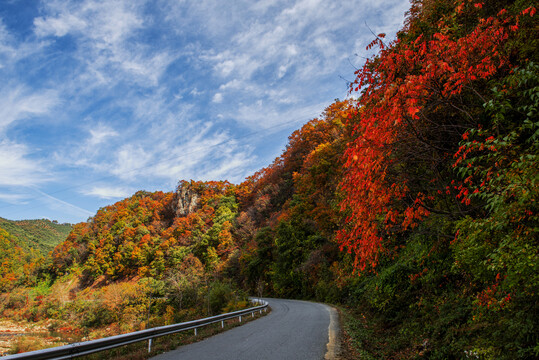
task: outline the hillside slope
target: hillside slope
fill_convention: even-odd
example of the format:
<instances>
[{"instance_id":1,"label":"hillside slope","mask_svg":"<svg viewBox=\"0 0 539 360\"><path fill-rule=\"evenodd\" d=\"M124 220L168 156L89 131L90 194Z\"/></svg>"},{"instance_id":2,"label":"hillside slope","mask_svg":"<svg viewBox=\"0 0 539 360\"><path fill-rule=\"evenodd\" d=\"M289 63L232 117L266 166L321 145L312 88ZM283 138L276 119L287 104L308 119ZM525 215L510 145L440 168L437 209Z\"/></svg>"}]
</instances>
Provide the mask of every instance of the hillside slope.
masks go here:
<instances>
[{"instance_id":1,"label":"hillside slope","mask_svg":"<svg viewBox=\"0 0 539 360\"><path fill-rule=\"evenodd\" d=\"M60 224L46 219L26 220L13 221L2 218L0 218L0 227L7 231L18 240L18 245L24 248L32 248L46 255L57 245L66 239L72 228L72 224Z\"/></svg>"}]
</instances>

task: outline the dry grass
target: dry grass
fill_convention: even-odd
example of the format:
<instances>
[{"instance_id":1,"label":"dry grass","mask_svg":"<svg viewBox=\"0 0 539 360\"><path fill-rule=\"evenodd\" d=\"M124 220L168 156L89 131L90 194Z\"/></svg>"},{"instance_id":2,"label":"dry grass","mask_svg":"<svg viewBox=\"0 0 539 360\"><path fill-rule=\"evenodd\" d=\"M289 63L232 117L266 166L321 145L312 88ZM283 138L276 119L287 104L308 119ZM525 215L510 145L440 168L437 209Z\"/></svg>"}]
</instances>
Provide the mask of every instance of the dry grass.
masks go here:
<instances>
[{"instance_id":1,"label":"dry grass","mask_svg":"<svg viewBox=\"0 0 539 360\"><path fill-rule=\"evenodd\" d=\"M9 350L9 354L15 354L37 350L42 349L64 345L67 343L59 342L59 339L52 337L45 337L37 335L24 335L22 336L16 336L14 340L11 342L11 346Z\"/></svg>"}]
</instances>

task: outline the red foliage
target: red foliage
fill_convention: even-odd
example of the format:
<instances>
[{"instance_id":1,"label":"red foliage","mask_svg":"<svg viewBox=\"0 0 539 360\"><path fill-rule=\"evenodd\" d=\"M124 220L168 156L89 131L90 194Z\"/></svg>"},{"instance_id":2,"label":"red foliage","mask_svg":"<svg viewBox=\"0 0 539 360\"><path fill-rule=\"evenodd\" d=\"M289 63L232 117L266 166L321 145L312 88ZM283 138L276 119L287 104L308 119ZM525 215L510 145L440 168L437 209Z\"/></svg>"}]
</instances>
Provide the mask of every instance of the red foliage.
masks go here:
<instances>
[{"instance_id":1,"label":"red foliage","mask_svg":"<svg viewBox=\"0 0 539 360\"><path fill-rule=\"evenodd\" d=\"M502 11L497 16L479 20L473 31L461 36L441 21L433 36L419 36L415 39L406 41L398 40L386 47L382 46L378 57L369 61L356 73L357 77L350 87L352 91L363 91L356 106L362 111L359 119L351 119L355 140L349 143L345 153L346 174L340 186L347 197L341 204L342 210L347 212L347 226L338 236L342 248L355 255L355 268L362 271L369 265L375 267L380 253L384 248L381 230L382 223L387 227L396 226L406 229L430 214L423 204L426 194L419 193L411 194L405 179L397 183L387 172L395 162L395 145L401 135L418 136L416 129L426 125L429 120L425 116L432 104L452 104L452 99L459 96L474 83L488 79L501 70L508 69L509 59L503 47L511 33L517 30L518 19L514 19ZM416 198L407 208L399 209L392 205L405 197Z\"/></svg>"}]
</instances>

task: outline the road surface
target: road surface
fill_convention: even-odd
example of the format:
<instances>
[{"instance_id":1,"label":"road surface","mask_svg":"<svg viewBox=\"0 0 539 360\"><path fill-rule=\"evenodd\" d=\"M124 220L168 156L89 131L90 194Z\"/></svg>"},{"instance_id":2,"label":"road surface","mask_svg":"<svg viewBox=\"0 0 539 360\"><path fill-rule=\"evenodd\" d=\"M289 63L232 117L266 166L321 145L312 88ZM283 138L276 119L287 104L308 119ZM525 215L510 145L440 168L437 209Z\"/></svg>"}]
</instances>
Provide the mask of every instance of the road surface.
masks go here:
<instances>
[{"instance_id":1,"label":"road surface","mask_svg":"<svg viewBox=\"0 0 539 360\"><path fill-rule=\"evenodd\" d=\"M335 310L326 305L303 301L276 299L265 299L272 309L271 313L261 318L206 339L151 358L151 360L187 360L191 359L202 360L216 359L245 360L263 360L268 359L289 360L302 360L333 359L337 348L336 330L338 326Z\"/></svg>"}]
</instances>

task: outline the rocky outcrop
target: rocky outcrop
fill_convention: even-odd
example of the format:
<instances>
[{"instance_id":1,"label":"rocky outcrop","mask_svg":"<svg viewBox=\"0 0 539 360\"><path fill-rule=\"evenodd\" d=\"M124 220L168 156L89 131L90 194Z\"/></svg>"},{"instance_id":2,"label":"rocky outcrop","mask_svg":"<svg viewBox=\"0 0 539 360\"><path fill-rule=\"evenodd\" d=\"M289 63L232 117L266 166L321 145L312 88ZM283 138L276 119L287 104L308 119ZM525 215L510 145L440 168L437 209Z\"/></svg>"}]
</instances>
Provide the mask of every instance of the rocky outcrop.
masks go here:
<instances>
[{"instance_id":1,"label":"rocky outcrop","mask_svg":"<svg viewBox=\"0 0 539 360\"><path fill-rule=\"evenodd\" d=\"M194 212L199 209L200 205L200 195L194 190L192 185L188 182L182 180L178 186L175 196L175 213L176 217L183 217L188 215Z\"/></svg>"}]
</instances>

